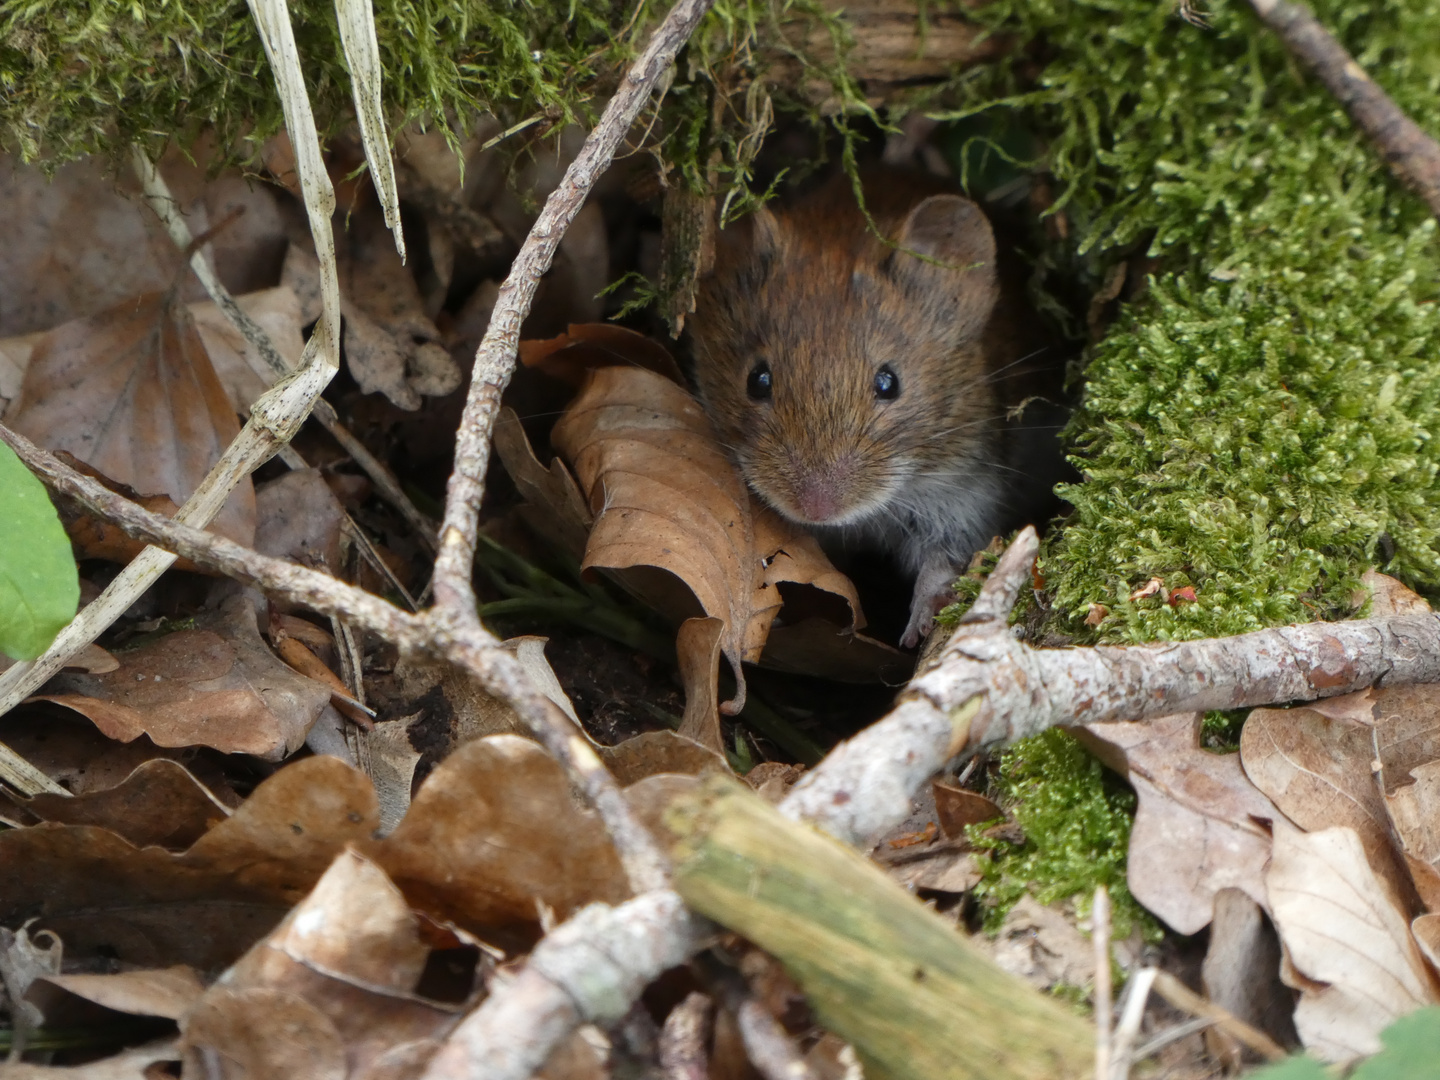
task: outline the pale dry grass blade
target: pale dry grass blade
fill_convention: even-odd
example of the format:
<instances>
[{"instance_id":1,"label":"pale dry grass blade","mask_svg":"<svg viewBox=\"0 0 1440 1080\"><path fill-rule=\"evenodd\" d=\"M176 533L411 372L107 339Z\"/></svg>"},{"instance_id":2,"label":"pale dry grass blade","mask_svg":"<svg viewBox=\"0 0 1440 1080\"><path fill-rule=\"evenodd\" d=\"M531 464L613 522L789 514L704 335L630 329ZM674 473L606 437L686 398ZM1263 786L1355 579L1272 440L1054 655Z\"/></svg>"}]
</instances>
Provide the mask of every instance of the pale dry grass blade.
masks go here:
<instances>
[{"instance_id":1,"label":"pale dry grass blade","mask_svg":"<svg viewBox=\"0 0 1440 1080\"><path fill-rule=\"evenodd\" d=\"M405 261L406 251L401 224L396 180L384 116L381 92L382 72L371 0L336 0L335 7L343 47L351 76L353 98L371 179L382 206L387 227L392 231L401 260Z\"/></svg>"}]
</instances>

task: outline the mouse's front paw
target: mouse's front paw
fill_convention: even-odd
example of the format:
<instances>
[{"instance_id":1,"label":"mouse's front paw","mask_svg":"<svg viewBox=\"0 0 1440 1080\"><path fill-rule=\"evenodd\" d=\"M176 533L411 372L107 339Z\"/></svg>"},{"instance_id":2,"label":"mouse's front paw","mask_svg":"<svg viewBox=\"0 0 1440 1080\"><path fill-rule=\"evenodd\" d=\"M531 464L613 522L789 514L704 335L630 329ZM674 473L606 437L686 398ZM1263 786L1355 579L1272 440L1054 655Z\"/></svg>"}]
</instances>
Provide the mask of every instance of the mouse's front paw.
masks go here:
<instances>
[{"instance_id":1,"label":"mouse's front paw","mask_svg":"<svg viewBox=\"0 0 1440 1080\"><path fill-rule=\"evenodd\" d=\"M955 565L948 559L936 558L925 562L917 576L908 624L900 642L901 648L915 648L932 630L935 615L958 599L951 586L959 573Z\"/></svg>"}]
</instances>

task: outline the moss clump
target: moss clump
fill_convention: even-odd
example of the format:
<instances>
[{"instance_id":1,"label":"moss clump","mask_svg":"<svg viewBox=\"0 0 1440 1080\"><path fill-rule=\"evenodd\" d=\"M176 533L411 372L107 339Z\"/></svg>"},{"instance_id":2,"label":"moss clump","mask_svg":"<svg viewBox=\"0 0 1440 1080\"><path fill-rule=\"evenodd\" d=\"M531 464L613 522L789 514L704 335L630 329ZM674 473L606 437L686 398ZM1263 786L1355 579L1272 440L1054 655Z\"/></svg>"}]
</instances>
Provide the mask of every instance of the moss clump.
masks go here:
<instances>
[{"instance_id":1,"label":"moss clump","mask_svg":"<svg viewBox=\"0 0 1440 1080\"><path fill-rule=\"evenodd\" d=\"M1440 428L1440 247L1424 204L1403 190L1322 86L1300 74L1279 43L1237 3L1216 7L1210 31L1188 26L1151 0L1000 0L983 14L1026 40L1043 39L1050 57L1034 90L1008 97L1049 141L1046 163L1064 187L1056 207L1067 215L1073 251L1086 256L1097 281L1107 263L1143 248L1158 260L1148 292L1124 312L1089 358L1084 403L1070 431L1085 481L1066 490L1077 511L1047 551L1043 570L1071 632L1119 642L1188 638L1346 614L1359 572L1374 562L1415 585L1440 585L1440 444L1430 434ZM1440 38L1440 8L1426 0L1320 0L1315 11L1384 87L1428 130L1440 133L1440 55L1427 44ZM1197 602L1171 606L1158 596L1131 603L1129 594L1151 577L1196 588ZM1093 636L1080 623L1093 602L1111 609Z\"/></svg>"},{"instance_id":2,"label":"moss clump","mask_svg":"<svg viewBox=\"0 0 1440 1080\"><path fill-rule=\"evenodd\" d=\"M992 792L1010 810L1026 836L1023 845L986 837L984 825L970 828L971 841L984 852L984 878L976 893L987 903L986 928L996 929L1014 903L1029 890L1043 904L1074 898L1081 909L1087 911L1096 886L1106 885L1114 903L1115 935L1125 937L1134 924L1153 932L1155 924L1130 894L1125 879L1126 857L1136 795L1063 731L1052 730L1018 743L1003 754Z\"/></svg>"},{"instance_id":3,"label":"moss clump","mask_svg":"<svg viewBox=\"0 0 1440 1080\"><path fill-rule=\"evenodd\" d=\"M245 0L30 0L4 5L0 25L0 143L29 157L43 153L54 162L139 142L188 141L202 129L213 126L226 147L243 133L259 140L283 128L282 110ZM625 50L622 29L632 13L630 6L603 1L533 0L493 3L482 0L378 0L374 7L388 103L397 115L470 118L483 111L514 117L540 113L552 121L568 121L585 105L587 85ZM294 0L288 5L321 132L331 132L348 119L351 93L331 0Z\"/></svg>"}]
</instances>

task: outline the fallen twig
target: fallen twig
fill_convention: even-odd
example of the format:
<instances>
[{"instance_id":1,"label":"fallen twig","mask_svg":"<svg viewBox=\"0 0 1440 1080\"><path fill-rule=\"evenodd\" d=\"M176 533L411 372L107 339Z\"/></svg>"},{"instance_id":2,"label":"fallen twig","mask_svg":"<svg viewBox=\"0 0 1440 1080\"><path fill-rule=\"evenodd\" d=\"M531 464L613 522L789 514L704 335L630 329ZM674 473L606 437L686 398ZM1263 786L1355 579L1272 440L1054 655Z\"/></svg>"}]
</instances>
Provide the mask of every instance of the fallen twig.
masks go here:
<instances>
[{"instance_id":1,"label":"fallen twig","mask_svg":"<svg viewBox=\"0 0 1440 1080\"><path fill-rule=\"evenodd\" d=\"M1440 619L1428 614L1297 625L1224 638L1138 646L1041 650L1025 645L1009 632L1003 601L1028 583L1039 540L1027 527L1003 555L974 608L981 616L963 619L931 668L914 677L890 715L831 752L824 765L800 781L781 807L790 816L813 819L852 844L864 844L903 819L909 811L909 793L954 758L997 747L1054 727L1123 720L1138 721L1185 711L1223 710L1324 698L1368 687L1440 681Z\"/></svg>"},{"instance_id":2,"label":"fallen twig","mask_svg":"<svg viewBox=\"0 0 1440 1080\"><path fill-rule=\"evenodd\" d=\"M1258 17L1282 40L1287 49L1319 78L1347 111L1358 128L1373 142L1394 174L1420 195L1440 218L1440 145L1408 117L1382 89L1372 81L1337 40L1304 6L1284 0L1249 0Z\"/></svg>"},{"instance_id":3,"label":"fallen twig","mask_svg":"<svg viewBox=\"0 0 1440 1080\"><path fill-rule=\"evenodd\" d=\"M479 1075L491 1080L528 1080L560 1042L584 1022L611 1023L623 1018L646 985L668 968L684 963L701 945L707 923L689 914L677 893L665 890L643 894L615 908L593 903L551 932L536 948L512 982L496 990L455 1029L423 1074L423 1080L468 1080Z\"/></svg>"},{"instance_id":4,"label":"fallen twig","mask_svg":"<svg viewBox=\"0 0 1440 1080\"><path fill-rule=\"evenodd\" d=\"M691 994L666 1017L659 1040L659 1054L661 1069L665 1080L708 1080L707 1051L712 1027L713 1003L706 995L696 992Z\"/></svg>"},{"instance_id":5,"label":"fallen twig","mask_svg":"<svg viewBox=\"0 0 1440 1080\"><path fill-rule=\"evenodd\" d=\"M1094 1077L1101 1080L1109 1075L1110 1067L1112 1012L1112 984L1110 964L1111 912L1109 895L1104 885L1096 887L1092 909L1092 940L1095 968L1093 1003L1096 1032L1095 1065Z\"/></svg>"},{"instance_id":6,"label":"fallen twig","mask_svg":"<svg viewBox=\"0 0 1440 1080\"><path fill-rule=\"evenodd\" d=\"M487 331L477 351L467 400L457 435L454 469L450 477L434 577L434 593L438 607L456 621L474 619L475 600L471 584L479 510L490 453L491 434L499 411L502 394L513 373L521 324L531 305L541 276L549 269L563 235L663 75L714 0L679 0L656 30L630 69L531 229L500 289Z\"/></svg>"},{"instance_id":7,"label":"fallen twig","mask_svg":"<svg viewBox=\"0 0 1440 1080\"><path fill-rule=\"evenodd\" d=\"M1168 972L1161 971L1156 976L1153 991L1174 1007L1201 1019L1206 1019L1223 1030L1241 1044L1270 1061L1279 1061L1287 1057L1286 1051L1266 1034L1233 1014L1228 1010L1192 991Z\"/></svg>"}]
</instances>

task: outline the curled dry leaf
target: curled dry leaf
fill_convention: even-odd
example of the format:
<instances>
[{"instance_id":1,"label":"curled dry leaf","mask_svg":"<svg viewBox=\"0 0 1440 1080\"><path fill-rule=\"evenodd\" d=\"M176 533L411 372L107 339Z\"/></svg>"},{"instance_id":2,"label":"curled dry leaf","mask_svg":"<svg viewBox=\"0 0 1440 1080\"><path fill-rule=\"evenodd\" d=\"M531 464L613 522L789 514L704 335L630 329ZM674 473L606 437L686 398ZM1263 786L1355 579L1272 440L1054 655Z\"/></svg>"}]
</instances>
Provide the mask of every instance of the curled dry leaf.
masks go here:
<instances>
[{"instance_id":1,"label":"curled dry leaf","mask_svg":"<svg viewBox=\"0 0 1440 1080\"><path fill-rule=\"evenodd\" d=\"M539 370L566 383L578 392L590 371L604 367L638 367L658 374L678 385L683 385L683 375L668 349L651 339L626 328L607 323L571 324L566 333L553 338L522 341L519 346L519 360L525 366Z\"/></svg>"},{"instance_id":2,"label":"curled dry leaf","mask_svg":"<svg viewBox=\"0 0 1440 1080\"><path fill-rule=\"evenodd\" d=\"M311 892L286 917L279 926L224 973L195 1009L196 1020L185 1021L183 1044L188 1056L209 1048L235 1056L237 1046L251 1051L248 1028L259 1020L261 1029L283 1028L288 1010L299 1001L307 1033L327 1052L321 1067L330 1067L328 1047L343 1046L341 1075L366 1076L392 1047L423 1042L435 1045L458 1018L459 1008L428 1000L416 993L431 950L422 942L420 921L379 867L351 850L339 855Z\"/></svg>"},{"instance_id":3,"label":"curled dry leaf","mask_svg":"<svg viewBox=\"0 0 1440 1080\"><path fill-rule=\"evenodd\" d=\"M1127 778L1137 793L1138 804L1127 859L1127 882L1138 901L1180 933L1193 934L1211 922L1215 893L1230 887L1241 889L1263 907L1267 902L1263 874L1270 855L1269 823L1282 817L1279 809L1247 777L1237 754L1216 755L1200 748L1200 714L1186 713L1142 723L1097 724L1077 731L1076 736L1104 763Z\"/></svg>"},{"instance_id":4,"label":"curled dry leaf","mask_svg":"<svg viewBox=\"0 0 1440 1080\"><path fill-rule=\"evenodd\" d=\"M146 493L164 494L183 504L240 430L236 415L214 371L190 313L171 293L150 293L123 302L92 317L62 324L37 342L26 370L20 395L7 412L7 424L48 450L65 450L116 481ZM211 529L246 546L254 540L254 493L247 477L232 493Z\"/></svg>"},{"instance_id":5,"label":"curled dry leaf","mask_svg":"<svg viewBox=\"0 0 1440 1080\"><path fill-rule=\"evenodd\" d=\"M932 791L935 802L938 823L945 836L951 839L964 839L966 827L1006 817L1005 812L998 804L982 795L955 785L938 781L932 781Z\"/></svg>"},{"instance_id":6,"label":"curled dry leaf","mask_svg":"<svg viewBox=\"0 0 1440 1080\"><path fill-rule=\"evenodd\" d=\"M232 816L218 823L183 853L175 854L156 847L138 848L114 832L92 825L40 825L0 832L0 866L25 866L24 874L0 874L0 925L20 923L33 916L65 940L68 954L75 957L109 956L145 968L185 963L202 970L223 969L272 928L308 890L347 844L367 841L379 824L373 790L361 774L333 758L315 757L294 762L266 780Z\"/></svg>"},{"instance_id":7,"label":"curled dry leaf","mask_svg":"<svg viewBox=\"0 0 1440 1080\"><path fill-rule=\"evenodd\" d=\"M48 686L51 691L42 697L84 714L109 737L126 743L145 733L158 746L206 745L226 753L247 753L275 761L297 751L331 695L328 688L291 670L263 645L249 601L238 594L226 600L218 611L197 617L195 629L176 631L144 646L118 655L120 668L105 675L60 674Z\"/></svg>"},{"instance_id":8,"label":"curled dry leaf","mask_svg":"<svg viewBox=\"0 0 1440 1080\"><path fill-rule=\"evenodd\" d=\"M162 757L142 764L118 786L94 792L70 796L43 793L15 801L38 820L70 825L93 825L117 833L136 847L156 846L174 850L184 850L231 814L182 764Z\"/></svg>"},{"instance_id":9,"label":"curled dry leaf","mask_svg":"<svg viewBox=\"0 0 1440 1080\"><path fill-rule=\"evenodd\" d=\"M48 1025L63 1026L81 1022L94 1007L137 1016L150 1016L179 1021L189 1011L204 992L205 987L196 971L185 965L176 965L168 968L121 972L113 974L56 974L40 979L32 986L29 997L45 1015ZM87 1010L81 1002L93 1007Z\"/></svg>"},{"instance_id":10,"label":"curled dry leaf","mask_svg":"<svg viewBox=\"0 0 1440 1080\"><path fill-rule=\"evenodd\" d=\"M627 571L626 584L677 622L700 613L723 621L722 649L737 678L737 699L721 709L733 713L743 705L744 686L741 662L758 662L782 601L781 583L809 586L839 601L850 631L864 624L853 585L827 561L814 538L754 502L718 443L698 403L676 383L642 368L607 367L595 370L552 434L552 441L573 468L595 518L582 565Z\"/></svg>"},{"instance_id":11,"label":"curled dry leaf","mask_svg":"<svg viewBox=\"0 0 1440 1080\"><path fill-rule=\"evenodd\" d=\"M662 774L697 776L713 771L730 771L724 754L674 731L651 731L628 739L614 746L598 748L598 753L621 787L627 787L649 777Z\"/></svg>"},{"instance_id":12,"label":"curled dry leaf","mask_svg":"<svg viewBox=\"0 0 1440 1080\"><path fill-rule=\"evenodd\" d=\"M1304 834L1277 822L1267 883L1275 922L1292 964L1307 979L1295 1016L1296 1029L1308 1051L1326 1061L1342 1062L1380 1050L1379 1033L1396 1018L1438 1000L1436 983L1411 934L1408 917L1400 911L1383 880L1373 870L1361 839L1352 828L1338 827Z\"/></svg>"}]
</instances>

